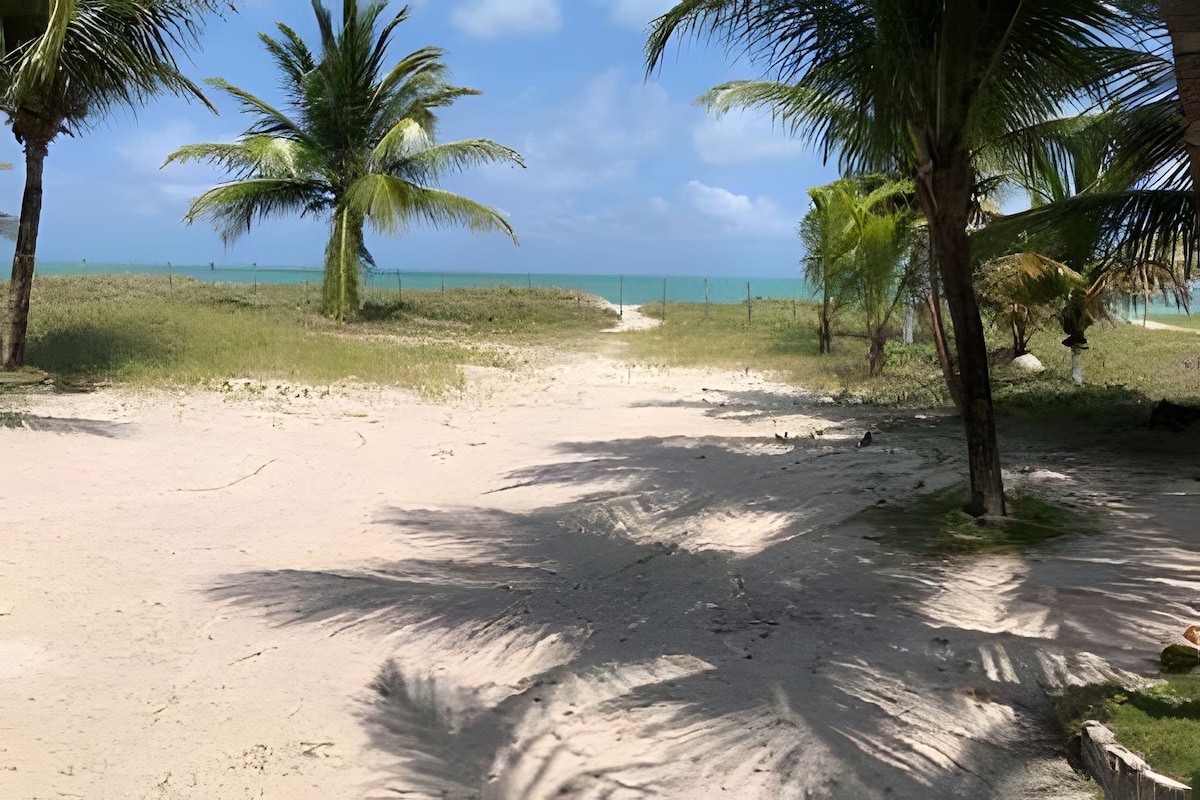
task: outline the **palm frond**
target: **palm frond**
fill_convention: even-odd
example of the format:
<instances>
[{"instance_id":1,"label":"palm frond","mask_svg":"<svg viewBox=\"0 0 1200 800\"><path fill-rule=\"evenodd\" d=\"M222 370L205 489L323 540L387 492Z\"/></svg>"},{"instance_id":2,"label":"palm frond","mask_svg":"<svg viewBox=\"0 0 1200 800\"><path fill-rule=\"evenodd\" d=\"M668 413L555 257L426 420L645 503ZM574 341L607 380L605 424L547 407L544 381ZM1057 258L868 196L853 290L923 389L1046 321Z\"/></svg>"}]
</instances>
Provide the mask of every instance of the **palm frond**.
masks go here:
<instances>
[{"instance_id":1,"label":"palm frond","mask_svg":"<svg viewBox=\"0 0 1200 800\"><path fill-rule=\"evenodd\" d=\"M205 82L233 97L242 107L242 111L258 117L247 132L251 135L286 136L315 149L318 145L301 125L265 101L247 91L233 85L222 78L209 78Z\"/></svg>"},{"instance_id":2,"label":"palm frond","mask_svg":"<svg viewBox=\"0 0 1200 800\"><path fill-rule=\"evenodd\" d=\"M238 179L255 177L304 179L311 182L320 182L318 171L319 159L302 144L288 138L264 136L249 136L235 143L202 143L186 145L169 155L163 166L172 163L201 162L215 165L232 174Z\"/></svg>"},{"instance_id":3,"label":"palm frond","mask_svg":"<svg viewBox=\"0 0 1200 800\"><path fill-rule=\"evenodd\" d=\"M324 185L304 181L279 178L252 178L218 185L194 199L184 219L189 225L199 220L208 221L220 233L223 243L229 246L250 231L255 223L276 216L295 214L302 216L324 212L330 208L331 202Z\"/></svg>"},{"instance_id":4,"label":"palm frond","mask_svg":"<svg viewBox=\"0 0 1200 800\"><path fill-rule=\"evenodd\" d=\"M525 168L523 156L513 149L490 140L481 138L436 144L423 141L415 125L404 129L411 132L411 138L400 136L392 143L385 138L372 156L372 170L425 184L436 183L447 174L459 172L467 168L486 164L507 162Z\"/></svg>"},{"instance_id":5,"label":"palm frond","mask_svg":"<svg viewBox=\"0 0 1200 800\"><path fill-rule=\"evenodd\" d=\"M346 203L361 212L374 230L385 235L394 235L406 232L415 222L422 222L436 228L453 227L465 227L474 232L502 232L518 243L511 225L498 211L463 196L442 190L423 187L388 175L373 174L364 177L351 186L346 197Z\"/></svg>"}]
</instances>

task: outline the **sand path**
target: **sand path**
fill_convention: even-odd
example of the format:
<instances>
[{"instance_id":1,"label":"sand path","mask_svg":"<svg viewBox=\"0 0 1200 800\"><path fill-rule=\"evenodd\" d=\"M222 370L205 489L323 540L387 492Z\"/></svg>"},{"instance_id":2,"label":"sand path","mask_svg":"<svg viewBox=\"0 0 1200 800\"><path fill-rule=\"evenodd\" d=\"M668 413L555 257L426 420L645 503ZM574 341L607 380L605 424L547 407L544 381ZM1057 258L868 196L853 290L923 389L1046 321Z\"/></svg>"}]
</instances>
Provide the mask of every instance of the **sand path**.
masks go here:
<instances>
[{"instance_id":1,"label":"sand path","mask_svg":"<svg viewBox=\"0 0 1200 800\"><path fill-rule=\"evenodd\" d=\"M1148 665L1148 655L1198 610L1194 481L1178 468L1189 445L1163 439L1167 458L1113 466L1111 457L1067 447L1045 430L1009 431L1006 444L1014 485L1039 486L1097 512L1103 539L1072 537L1028 555L1001 553L953 559L888 542L889 509L956 480L963 467L954 419L833 406L752 373L655 369L622 361L616 341L609 356L567 359L518 375L474 370L465 396L433 405L392 390L238 386L233 391L4 397L27 414L24 427L0 431L4 547L0 554L0 798L496 798L1087 797L1067 768L1045 723L1046 689ZM853 447L865 428L876 430L876 446Z\"/></svg>"}]
</instances>

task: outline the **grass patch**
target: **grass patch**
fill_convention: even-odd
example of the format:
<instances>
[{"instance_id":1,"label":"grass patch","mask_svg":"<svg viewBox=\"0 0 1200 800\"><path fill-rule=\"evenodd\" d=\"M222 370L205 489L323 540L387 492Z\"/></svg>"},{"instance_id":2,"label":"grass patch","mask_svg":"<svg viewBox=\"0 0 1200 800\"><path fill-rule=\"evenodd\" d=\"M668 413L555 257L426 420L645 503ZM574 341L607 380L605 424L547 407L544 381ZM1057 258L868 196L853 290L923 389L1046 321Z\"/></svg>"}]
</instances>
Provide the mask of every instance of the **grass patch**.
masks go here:
<instances>
[{"instance_id":1,"label":"grass patch","mask_svg":"<svg viewBox=\"0 0 1200 800\"><path fill-rule=\"evenodd\" d=\"M529 358L521 350L549 341L580 341L613 322L615 316L576 293L539 289L468 289L445 292L406 292L389 307L387 297L368 307L363 321L342 325L320 316L320 286L208 284L188 279L146 275L111 276L47 277L35 279L26 361L53 374L68 385L115 381L136 384L219 382L231 376L323 385L349 379L402 386L432 395L463 385L463 365L515 368Z\"/></svg>"},{"instance_id":2,"label":"grass patch","mask_svg":"<svg viewBox=\"0 0 1200 800\"><path fill-rule=\"evenodd\" d=\"M1113 730L1120 743L1144 758L1155 770L1195 787L1200 785L1200 673L1164 675L1168 683L1130 692L1113 683L1069 688L1055 706L1066 735L1077 736L1084 721L1095 718Z\"/></svg>"},{"instance_id":3,"label":"grass patch","mask_svg":"<svg viewBox=\"0 0 1200 800\"><path fill-rule=\"evenodd\" d=\"M882 533L867 538L912 551L933 554L1020 552L1065 535L1093 533L1096 529L1095 523L1084 513L1047 502L1031 494L1017 491L1006 496L1008 515L1002 522L981 523L962 510L968 499L965 487L951 487L918 498L899 513L894 505L874 507L861 513L859 519Z\"/></svg>"},{"instance_id":4,"label":"grass patch","mask_svg":"<svg viewBox=\"0 0 1200 800\"><path fill-rule=\"evenodd\" d=\"M1149 321L1181 327L1200 330L1200 315L1194 314L1163 314L1150 314L1145 318Z\"/></svg>"},{"instance_id":5,"label":"grass patch","mask_svg":"<svg viewBox=\"0 0 1200 800\"><path fill-rule=\"evenodd\" d=\"M888 344L888 364L882 377L871 378L868 374L866 337L861 334L861 321L851 312L842 313L836 326L832 354L820 354L815 322L817 304L807 301L756 299L748 318L746 304L667 303L665 323L656 328L627 334L631 357L645 362L683 367L714 366L737 370L768 370L781 379L815 391L886 405L936 405L946 402L947 397L932 345ZM662 304L648 304L642 308L647 315L662 318Z\"/></svg>"},{"instance_id":6,"label":"grass patch","mask_svg":"<svg viewBox=\"0 0 1200 800\"><path fill-rule=\"evenodd\" d=\"M320 284L270 285L208 284L184 278L129 275L36 278L26 360L55 375L60 386L115 381L137 384L219 382L231 377L323 385L349 379L397 385L434 395L462 385L464 365L515 369L537 359L540 348L586 351L596 346L597 332L615 323L616 315L579 291L519 287L468 288L422 292L369 289L361 321L341 326L319 316ZM629 360L659 365L771 371L781 380L840 398L893 406L945 405L949 402L933 347L927 339L911 345L890 342L884 376L868 376L862 316L848 309L839 316L831 355L818 353L815 302L755 299L748 318L746 304L667 303L664 325L623 335ZM1127 424L1129 419L1147 419L1152 405L1165 396L1178 403L1200 403L1200 338L1187 332L1149 331L1136 326L1093 327L1082 388L1069 383L1069 353L1052 330L1035 335L1031 349L1048 367L1043 376L1019 378L997 371L995 395L1000 412L1012 415ZM646 304L645 314L662 316L662 304ZM993 330L998 348L1007 341Z\"/></svg>"},{"instance_id":7,"label":"grass patch","mask_svg":"<svg viewBox=\"0 0 1200 800\"><path fill-rule=\"evenodd\" d=\"M1130 419L1148 420L1150 411L1159 400L1166 398L1183 403L1194 403L1200 400L1200 336L1185 332L1146 329L1133 325L1119 324L1115 327L1093 326L1088 332L1090 346L1084 357L1084 386L1078 388L1070 381L1070 351L1060 344L1061 332L1047 330L1035 335L1030 349L1046 366L1046 372L1035 378L998 380L994 395L998 408L1002 413L1031 418L1071 418L1094 422L1112 422L1127 425Z\"/></svg>"}]
</instances>

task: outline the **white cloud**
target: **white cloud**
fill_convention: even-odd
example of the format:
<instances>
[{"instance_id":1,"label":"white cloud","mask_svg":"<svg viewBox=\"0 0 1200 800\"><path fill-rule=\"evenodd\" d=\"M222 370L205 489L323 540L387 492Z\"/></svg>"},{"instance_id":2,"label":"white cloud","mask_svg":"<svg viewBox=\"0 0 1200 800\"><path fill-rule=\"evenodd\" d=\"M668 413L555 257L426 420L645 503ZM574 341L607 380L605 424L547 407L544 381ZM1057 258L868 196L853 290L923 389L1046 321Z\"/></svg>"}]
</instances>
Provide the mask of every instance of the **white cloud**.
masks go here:
<instances>
[{"instance_id":1,"label":"white cloud","mask_svg":"<svg viewBox=\"0 0 1200 800\"><path fill-rule=\"evenodd\" d=\"M497 38L514 34L540 34L557 32L562 26L562 15L557 0L468 0L454 9L452 19L455 25L470 35L480 38Z\"/></svg>"},{"instance_id":2,"label":"white cloud","mask_svg":"<svg viewBox=\"0 0 1200 800\"><path fill-rule=\"evenodd\" d=\"M626 79L620 70L614 69L594 76L574 100L567 105L525 117L533 127L518 148L525 157L529 170L517 172L492 168L488 173L496 179L524 189L540 191L557 191L589 188L631 181L637 177L639 160L664 141L675 109L664 89L657 84Z\"/></svg>"},{"instance_id":3,"label":"white cloud","mask_svg":"<svg viewBox=\"0 0 1200 800\"><path fill-rule=\"evenodd\" d=\"M683 200L692 210L720 222L727 232L766 234L781 234L790 232L796 223L787 217L769 198L762 196L752 199L748 195L736 194L724 188L709 186L692 179L683 189Z\"/></svg>"},{"instance_id":4,"label":"white cloud","mask_svg":"<svg viewBox=\"0 0 1200 800\"><path fill-rule=\"evenodd\" d=\"M676 0L597 0L600 4L609 8L613 18L617 23L640 32L646 28L649 22L664 13L676 4Z\"/></svg>"},{"instance_id":5,"label":"white cloud","mask_svg":"<svg viewBox=\"0 0 1200 800\"><path fill-rule=\"evenodd\" d=\"M751 111L736 111L717 117L709 115L692 129L693 140L697 153L705 163L722 166L761 160L789 158L799 155L804 151L804 143L790 138L785 128L777 124L773 124L769 114Z\"/></svg>"}]
</instances>

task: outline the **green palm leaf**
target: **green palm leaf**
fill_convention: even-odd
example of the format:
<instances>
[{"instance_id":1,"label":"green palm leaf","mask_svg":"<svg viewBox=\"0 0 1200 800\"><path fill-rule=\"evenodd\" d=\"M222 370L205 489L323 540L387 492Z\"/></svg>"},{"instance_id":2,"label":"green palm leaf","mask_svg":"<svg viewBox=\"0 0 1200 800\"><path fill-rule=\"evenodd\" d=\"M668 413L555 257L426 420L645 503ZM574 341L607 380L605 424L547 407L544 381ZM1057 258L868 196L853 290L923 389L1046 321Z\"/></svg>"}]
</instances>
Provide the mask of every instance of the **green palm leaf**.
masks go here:
<instances>
[{"instance_id":1,"label":"green palm leaf","mask_svg":"<svg viewBox=\"0 0 1200 800\"><path fill-rule=\"evenodd\" d=\"M502 232L517 241L512 227L498 211L462 196L442 190L423 187L389 175L373 174L364 177L351 186L346 197L347 206L355 209L365 217L373 229L385 235L393 235L406 232L415 224L422 223L438 228L451 227L465 227L475 232Z\"/></svg>"}]
</instances>

